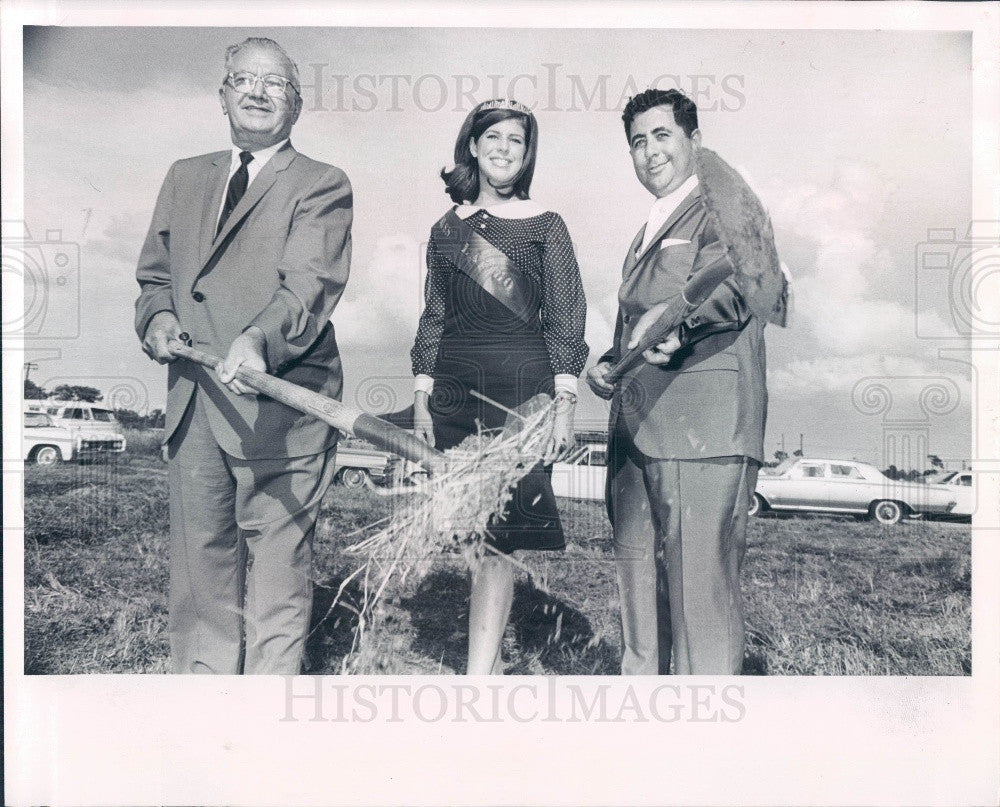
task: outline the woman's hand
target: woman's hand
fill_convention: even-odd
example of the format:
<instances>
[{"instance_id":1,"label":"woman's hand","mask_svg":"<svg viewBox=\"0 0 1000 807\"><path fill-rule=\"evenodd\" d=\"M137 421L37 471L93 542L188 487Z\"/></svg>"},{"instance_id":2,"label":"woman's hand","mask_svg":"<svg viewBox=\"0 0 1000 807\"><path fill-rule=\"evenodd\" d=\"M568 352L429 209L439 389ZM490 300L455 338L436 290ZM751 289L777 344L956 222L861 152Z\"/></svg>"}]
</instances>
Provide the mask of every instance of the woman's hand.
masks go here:
<instances>
[{"instance_id":1,"label":"woman's hand","mask_svg":"<svg viewBox=\"0 0 1000 807\"><path fill-rule=\"evenodd\" d=\"M429 411L429 394L420 390L415 393L414 408L414 426L413 433L417 438L422 440L430 446L434 448L435 442L432 417Z\"/></svg>"},{"instance_id":2,"label":"woman's hand","mask_svg":"<svg viewBox=\"0 0 1000 807\"><path fill-rule=\"evenodd\" d=\"M553 421L552 433L543 460L544 464L549 464L553 462L563 453L573 446L574 440L574 420L576 401L576 396L568 393L557 393L555 400L555 413Z\"/></svg>"}]
</instances>

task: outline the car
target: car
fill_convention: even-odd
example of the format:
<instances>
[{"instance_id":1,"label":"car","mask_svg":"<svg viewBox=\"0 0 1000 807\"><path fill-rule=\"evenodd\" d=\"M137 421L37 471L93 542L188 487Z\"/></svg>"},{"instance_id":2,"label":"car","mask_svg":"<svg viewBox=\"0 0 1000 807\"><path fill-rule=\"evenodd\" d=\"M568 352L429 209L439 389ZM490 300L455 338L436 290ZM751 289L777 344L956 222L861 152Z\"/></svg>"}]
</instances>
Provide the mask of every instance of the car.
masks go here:
<instances>
[{"instance_id":1,"label":"car","mask_svg":"<svg viewBox=\"0 0 1000 807\"><path fill-rule=\"evenodd\" d=\"M941 485L904 482L890 479L872 465L855 461L823 459L789 458L775 468L762 468L759 474L756 489L749 508L750 516L766 511L814 512L852 514L873 519L886 526L896 525L905 517L950 514L957 504L953 488Z\"/></svg>"},{"instance_id":2,"label":"car","mask_svg":"<svg viewBox=\"0 0 1000 807\"><path fill-rule=\"evenodd\" d=\"M956 500L956 505L949 515L954 516L971 518L974 509L972 472L967 470L960 471L949 471L939 472L932 477L928 477L928 482L949 487Z\"/></svg>"},{"instance_id":3,"label":"car","mask_svg":"<svg viewBox=\"0 0 1000 807\"><path fill-rule=\"evenodd\" d=\"M606 463L606 444L587 443L576 447L562 460L553 463L552 476L553 493L558 497L599 501L603 501L605 497Z\"/></svg>"},{"instance_id":4,"label":"car","mask_svg":"<svg viewBox=\"0 0 1000 807\"><path fill-rule=\"evenodd\" d=\"M363 487L371 482L379 484L401 483L403 473L411 469L400 458L389 452L380 450L362 440L352 439L342 441L337 448L335 462L335 482L349 488Z\"/></svg>"},{"instance_id":5,"label":"car","mask_svg":"<svg viewBox=\"0 0 1000 807\"><path fill-rule=\"evenodd\" d=\"M124 452L127 446L127 442L114 415L113 411L105 407L87 402L51 400L25 402L24 411L25 416L32 413L48 415L54 426L66 429L74 438L74 457L92 456L102 454L115 454Z\"/></svg>"},{"instance_id":6,"label":"car","mask_svg":"<svg viewBox=\"0 0 1000 807\"><path fill-rule=\"evenodd\" d=\"M67 420L57 416L62 413L62 407L54 406L57 417L38 404L30 404L23 413L22 460L41 466L50 466L62 462L95 457L101 455L122 453L126 448L126 438L118 432L113 420L100 422L113 424L111 429L102 428L94 429L81 425L86 422L81 418L77 427L67 425Z\"/></svg>"}]
</instances>

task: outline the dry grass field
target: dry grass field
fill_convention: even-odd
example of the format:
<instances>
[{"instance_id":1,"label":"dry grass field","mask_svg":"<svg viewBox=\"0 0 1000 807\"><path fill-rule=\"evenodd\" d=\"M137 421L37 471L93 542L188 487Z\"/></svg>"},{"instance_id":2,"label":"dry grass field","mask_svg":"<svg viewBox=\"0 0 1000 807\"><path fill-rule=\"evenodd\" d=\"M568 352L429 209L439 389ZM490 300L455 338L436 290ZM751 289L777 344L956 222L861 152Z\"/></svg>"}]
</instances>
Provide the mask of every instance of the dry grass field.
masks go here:
<instances>
[{"instance_id":1,"label":"dry grass field","mask_svg":"<svg viewBox=\"0 0 1000 807\"><path fill-rule=\"evenodd\" d=\"M968 675L971 671L970 618L970 529L967 524L915 521L889 529L844 518L815 516L752 519L743 580L749 636L745 673L768 675ZM25 667L27 674L155 673L167 670L168 646L166 632L167 543L166 469L151 450L108 463L27 469L25 485ZM309 672L428 673L463 672L468 585L460 556L443 554L426 577L390 592L381 609L380 622L351 653L359 592L352 582L338 605L332 597L357 562L341 550L359 537L344 537L387 514L393 500L366 489L332 488L326 497L316 543L314 624L308 647ZM515 592L514 613L503 645L507 671L514 674L617 674L620 649L616 589L609 528L599 503L561 501L570 544L567 552L525 557L537 575L534 583L521 572Z\"/></svg>"}]
</instances>

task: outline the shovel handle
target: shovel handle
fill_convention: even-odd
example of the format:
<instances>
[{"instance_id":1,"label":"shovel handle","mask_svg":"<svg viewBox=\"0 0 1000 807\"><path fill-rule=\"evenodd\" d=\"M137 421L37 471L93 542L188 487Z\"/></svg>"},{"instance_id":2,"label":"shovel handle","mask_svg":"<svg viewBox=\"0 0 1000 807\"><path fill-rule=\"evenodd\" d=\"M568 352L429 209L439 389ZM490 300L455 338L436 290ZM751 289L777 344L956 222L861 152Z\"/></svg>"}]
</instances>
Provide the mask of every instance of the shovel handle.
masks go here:
<instances>
[{"instance_id":1,"label":"shovel handle","mask_svg":"<svg viewBox=\"0 0 1000 807\"><path fill-rule=\"evenodd\" d=\"M235 374L238 379L251 388L298 411L314 416L349 436L356 436L368 440L378 447L417 463L431 471L443 469L444 455L432 448L409 432L321 394L260 371L240 366ZM167 344L173 355L214 370L223 363L221 358L192 347L179 340L172 340ZM187 335L182 333L179 338L186 341Z\"/></svg>"},{"instance_id":2,"label":"shovel handle","mask_svg":"<svg viewBox=\"0 0 1000 807\"><path fill-rule=\"evenodd\" d=\"M660 343L712 294L718 286L733 274L733 266L727 260L708 267L691 278L680 293L670 300L665 310L648 330L638 344L624 355L604 377L608 384L615 384L630 370L638 364L642 357L642 353Z\"/></svg>"}]
</instances>

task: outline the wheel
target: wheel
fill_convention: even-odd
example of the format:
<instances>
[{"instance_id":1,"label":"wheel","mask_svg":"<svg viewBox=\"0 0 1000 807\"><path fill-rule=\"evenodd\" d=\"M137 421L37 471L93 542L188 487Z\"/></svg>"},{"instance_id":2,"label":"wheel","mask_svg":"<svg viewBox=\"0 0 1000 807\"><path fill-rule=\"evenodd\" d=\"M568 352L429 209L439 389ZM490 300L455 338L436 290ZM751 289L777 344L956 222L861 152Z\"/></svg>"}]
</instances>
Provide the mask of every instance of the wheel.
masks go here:
<instances>
[{"instance_id":1,"label":"wheel","mask_svg":"<svg viewBox=\"0 0 1000 807\"><path fill-rule=\"evenodd\" d=\"M900 522L903 516L903 511L901 506L895 501L884 500L873 503L871 510L872 517L884 526L892 526Z\"/></svg>"},{"instance_id":2,"label":"wheel","mask_svg":"<svg viewBox=\"0 0 1000 807\"><path fill-rule=\"evenodd\" d=\"M752 517L759 515L762 511L766 509L766 504L763 499L759 494L755 493L752 498L748 510L748 515Z\"/></svg>"},{"instance_id":3,"label":"wheel","mask_svg":"<svg viewBox=\"0 0 1000 807\"><path fill-rule=\"evenodd\" d=\"M50 466L58 464L61 459L57 448L53 446L40 446L35 451L33 455L33 461L38 466Z\"/></svg>"},{"instance_id":4,"label":"wheel","mask_svg":"<svg viewBox=\"0 0 1000 807\"><path fill-rule=\"evenodd\" d=\"M339 479L341 484L345 487L350 488L357 488L365 486L368 480L368 475L365 470L356 468L344 468L340 473Z\"/></svg>"}]
</instances>

